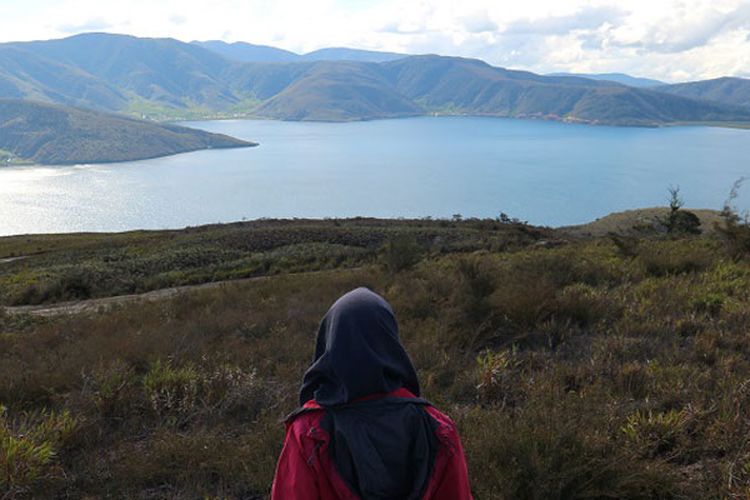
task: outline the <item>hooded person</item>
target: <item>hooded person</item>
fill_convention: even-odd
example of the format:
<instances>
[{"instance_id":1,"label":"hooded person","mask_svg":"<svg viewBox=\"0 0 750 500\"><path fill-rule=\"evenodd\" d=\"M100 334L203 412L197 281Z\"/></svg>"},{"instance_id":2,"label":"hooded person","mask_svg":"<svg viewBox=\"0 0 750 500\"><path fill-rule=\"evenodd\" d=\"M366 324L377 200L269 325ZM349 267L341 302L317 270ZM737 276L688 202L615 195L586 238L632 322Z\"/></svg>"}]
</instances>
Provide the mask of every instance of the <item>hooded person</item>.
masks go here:
<instances>
[{"instance_id":1,"label":"hooded person","mask_svg":"<svg viewBox=\"0 0 750 500\"><path fill-rule=\"evenodd\" d=\"M335 302L321 322L316 341L314 361L305 374L300 393L300 408L287 418L285 442L278 462L271 496L273 500L355 500L463 500L472 498L464 454L455 425L449 418L420 397L420 387L414 367L399 338L397 322L390 306L382 297L365 288L359 288L344 295Z\"/></svg>"}]
</instances>

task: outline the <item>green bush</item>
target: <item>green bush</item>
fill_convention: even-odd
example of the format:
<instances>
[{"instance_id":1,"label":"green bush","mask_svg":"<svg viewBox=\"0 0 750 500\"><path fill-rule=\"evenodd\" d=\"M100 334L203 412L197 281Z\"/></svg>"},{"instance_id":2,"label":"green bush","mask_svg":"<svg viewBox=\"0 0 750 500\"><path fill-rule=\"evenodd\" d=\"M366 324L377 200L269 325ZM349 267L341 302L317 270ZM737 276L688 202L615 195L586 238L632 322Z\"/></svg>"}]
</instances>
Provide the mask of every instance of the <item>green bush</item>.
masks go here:
<instances>
[{"instance_id":1,"label":"green bush","mask_svg":"<svg viewBox=\"0 0 750 500\"><path fill-rule=\"evenodd\" d=\"M385 269L389 273L394 274L411 268L422 259L425 250L413 236L403 234L390 237L383 247L381 261Z\"/></svg>"},{"instance_id":2,"label":"green bush","mask_svg":"<svg viewBox=\"0 0 750 500\"><path fill-rule=\"evenodd\" d=\"M676 243L672 242L663 242L642 246L639 257L647 273L652 276L660 277L670 275L699 272L705 270L715 263L716 259L714 253L703 243L690 244L682 241Z\"/></svg>"},{"instance_id":3,"label":"green bush","mask_svg":"<svg viewBox=\"0 0 750 500\"><path fill-rule=\"evenodd\" d=\"M691 306L694 311L698 313L706 314L710 316L715 317L719 315L726 300L726 296L719 293L707 293L707 294L694 297L691 301Z\"/></svg>"},{"instance_id":4,"label":"green bush","mask_svg":"<svg viewBox=\"0 0 750 500\"><path fill-rule=\"evenodd\" d=\"M485 403L497 404L503 407L516 404L522 396L520 365L516 349L494 352L487 350L483 351L477 358L478 382L476 387L480 400Z\"/></svg>"},{"instance_id":5,"label":"green bush","mask_svg":"<svg viewBox=\"0 0 750 500\"><path fill-rule=\"evenodd\" d=\"M183 423L193 417L199 403L199 374L193 366L188 366L177 368L173 367L171 363L158 360L143 378L143 388L154 412L158 415L172 418L174 423Z\"/></svg>"},{"instance_id":6,"label":"green bush","mask_svg":"<svg viewBox=\"0 0 750 500\"><path fill-rule=\"evenodd\" d=\"M613 318L620 314L619 306L613 298L605 295L598 290L588 285L582 284L576 284L564 288L555 299L553 315L557 321L569 322L580 327L586 327L608 318Z\"/></svg>"},{"instance_id":7,"label":"green bush","mask_svg":"<svg viewBox=\"0 0 750 500\"><path fill-rule=\"evenodd\" d=\"M98 366L91 372L83 372L83 393L93 401L101 416L107 419L113 419L124 418L133 412L141 411L137 394L137 385L138 379L135 369L120 359L115 359L111 363Z\"/></svg>"},{"instance_id":8,"label":"green bush","mask_svg":"<svg viewBox=\"0 0 750 500\"><path fill-rule=\"evenodd\" d=\"M677 447L685 432L686 416L682 411L672 410L662 413L645 412L639 411L629 416L621 430L631 445L635 448L636 452L647 458L664 457L672 459Z\"/></svg>"},{"instance_id":9,"label":"green bush","mask_svg":"<svg viewBox=\"0 0 750 500\"><path fill-rule=\"evenodd\" d=\"M61 413L49 412L30 413L24 414L14 421L9 417L7 408L0 405L0 491L4 490L12 494L28 493L43 480L50 479L54 474L54 463L61 448L71 441L80 424L67 410Z\"/></svg>"},{"instance_id":10,"label":"green bush","mask_svg":"<svg viewBox=\"0 0 750 500\"><path fill-rule=\"evenodd\" d=\"M272 385L260 383L255 371L246 371L236 366L224 365L205 367L189 363L179 367L173 366L171 362L163 362L159 360L153 364L143 378L143 385L146 397L150 402L152 410L168 424L180 427L207 416L230 418L235 418L241 421L252 421L266 408L271 397L275 396Z\"/></svg>"}]
</instances>

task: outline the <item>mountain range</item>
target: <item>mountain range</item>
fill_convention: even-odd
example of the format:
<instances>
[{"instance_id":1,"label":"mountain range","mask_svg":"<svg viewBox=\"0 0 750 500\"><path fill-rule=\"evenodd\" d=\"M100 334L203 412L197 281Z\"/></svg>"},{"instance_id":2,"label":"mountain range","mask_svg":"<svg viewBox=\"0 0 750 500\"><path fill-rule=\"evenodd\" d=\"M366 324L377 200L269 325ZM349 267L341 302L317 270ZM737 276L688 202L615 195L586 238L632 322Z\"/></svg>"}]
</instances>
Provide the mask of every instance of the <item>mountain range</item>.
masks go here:
<instances>
[{"instance_id":1,"label":"mountain range","mask_svg":"<svg viewBox=\"0 0 750 500\"><path fill-rule=\"evenodd\" d=\"M730 103L743 106L750 106L750 80L746 79L726 77L716 79L676 84L658 87L656 90L684 97Z\"/></svg>"},{"instance_id":2,"label":"mountain range","mask_svg":"<svg viewBox=\"0 0 750 500\"><path fill-rule=\"evenodd\" d=\"M547 76L495 67L479 60L431 55L411 56L344 49L329 49L301 55L269 47L213 42L185 43L172 39L152 39L95 32L57 40L0 44L0 98L29 99L155 119L248 116L288 120L344 121L435 114L541 118L587 123L622 125L655 125L702 122L721 123L750 122L750 80L735 78L649 88L638 88L611 81L573 76ZM262 62L246 62L252 58L267 58Z\"/></svg>"},{"instance_id":3,"label":"mountain range","mask_svg":"<svg viewBox=\"0 0 750 500\"><path fill-rule=\"evenodd\" d=\"M264 45L256 45L243 42L230 43L215 40L211 41L195 41L191 43L215 52L229 59L245 62L299 62L334 61L385 62L409 56L406 54L345 48L326 48L303 54L299 54L286 50Z\"/></svg>"},{"instance_id":4,"label":"mountain range","mask_svg":"<svg viewBox=\"0 0 750 500\"><path fill-rule=\"evenodd\" d=\"M622 73L552 73L547 76L571 76L580 77L603 81L609 81L633 87L646 88L651 88L666 85L665 82L653 79L637 77Z\"/></svg>"},{"instance_id":5,"label":"mountain range","mask_svg":"<svg viewBox=\"0 0 750 500\"><path fill-rule=\"evenodd\" d=\"M220 148L249 147L255 144L226 136L169 124L161 124L115 115L55 105L16 100L0 99L0 148L18 158L38 164L64 164L101 163L144 159L203 149Z\"/></svg>"}]
</instances>

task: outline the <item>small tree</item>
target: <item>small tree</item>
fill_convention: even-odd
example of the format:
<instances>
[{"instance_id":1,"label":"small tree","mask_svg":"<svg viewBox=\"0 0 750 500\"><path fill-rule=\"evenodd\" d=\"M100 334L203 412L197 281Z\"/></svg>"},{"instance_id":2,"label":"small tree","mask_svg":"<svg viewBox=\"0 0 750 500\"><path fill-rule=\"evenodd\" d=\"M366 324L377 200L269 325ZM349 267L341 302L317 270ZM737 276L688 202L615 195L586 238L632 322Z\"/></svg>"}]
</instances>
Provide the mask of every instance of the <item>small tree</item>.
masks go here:
<instances>
[{"instance_id":1,"label":"small tree","mask_svg":"<svg viewBox=\"0 0 750 500\"><path fill-rule=\"evenodd\" d=\"M744 177L737 180L733 185L721 211L721 216L723 220L723 225L717 224L716 229L724 238L727 243L729 252L735 259L750 254L750 215L747 211L740 214L734 203L739 194L739 190L746 179Z\"/></svg>"},{"instance_id":2,"label":"small tree","mask_svg":"<svg viewBox=\"0 0 750 500\"><path fill-rule=\"evenodd\" d=\"M684 205L684 201L680 194L680 190L679 186L671 186L668 188L669 196L669 205L670 211L666 218L658 218L658 223L664 226L668 234L676 235L687 234L701 234L700 228L701 222L699 218L695 213L685 210L681 210Z\"/></svg>"},{"instance_id":3,"label":"small tree","mask_svg":"<svg viewBox=\"0 0 750 500\"><path fill-rule=\"evenodd\" d=\"M684 201L680 195L680 190L679 186L671 186L667 189L670 195L669 201L670 213L673 214L677 212L684 205Z\"/></svg>"}]
</instances>

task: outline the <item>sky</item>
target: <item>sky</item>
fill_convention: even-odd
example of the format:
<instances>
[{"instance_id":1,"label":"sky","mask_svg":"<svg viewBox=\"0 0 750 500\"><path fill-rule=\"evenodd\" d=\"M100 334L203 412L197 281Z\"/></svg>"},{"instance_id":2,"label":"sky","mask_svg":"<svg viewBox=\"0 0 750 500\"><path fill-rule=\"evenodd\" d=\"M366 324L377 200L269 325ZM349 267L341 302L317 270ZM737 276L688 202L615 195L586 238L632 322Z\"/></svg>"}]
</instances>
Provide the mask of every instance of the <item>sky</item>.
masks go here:
<instances>
[{"instance_id":1,"label":"sky","mask_svg":"<svg viewBox=\"0 0 750 500\"><path fill-rule=\"evenodd\" d=\"M673 82L729 76L750 77L750 0L322 0L119 0L0 0L0 42L57 38L85 32L97 31L151 37L170 37L185 41L213 39L271 45L301 53L324 47L339 46L410 53L431 53L479 58L494 65L543 73L566 71L588 73L621 72Z\"/></svg>"}]
</instances>

